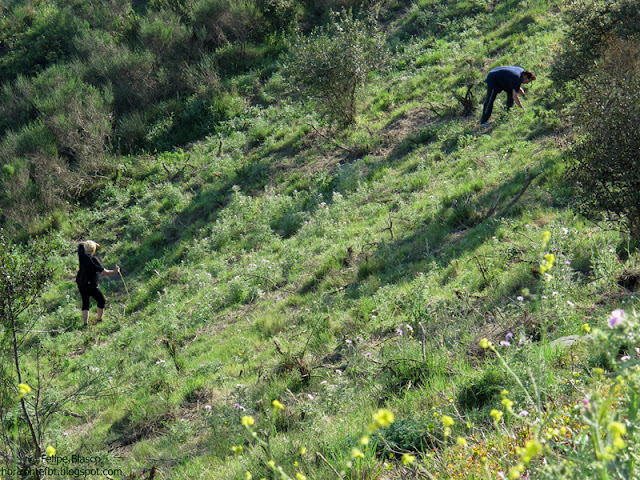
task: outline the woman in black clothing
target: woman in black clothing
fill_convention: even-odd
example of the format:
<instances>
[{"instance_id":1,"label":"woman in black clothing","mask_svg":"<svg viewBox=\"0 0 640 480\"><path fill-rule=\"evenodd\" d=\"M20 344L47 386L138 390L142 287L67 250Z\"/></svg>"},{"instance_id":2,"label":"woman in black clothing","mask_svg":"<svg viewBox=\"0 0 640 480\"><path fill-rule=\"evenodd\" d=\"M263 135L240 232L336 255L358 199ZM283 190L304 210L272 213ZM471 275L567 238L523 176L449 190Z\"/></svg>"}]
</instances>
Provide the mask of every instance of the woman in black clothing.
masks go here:
<instances>
[{"instance_id":1,"label":"woman in black clothing","mask_svg":"<svg viewBox=\"0 0 640 480\"><path fill-rule=\"evenodd\" d=\"M106 301L104 296L98 285L100 275L115 275L120 273L120 267L116 265L115 270L106 270L94 255L100 245L90 240L78 244L79 269L76 280L82 299L82 316L84 324L88 326L88 321L91 296L97 301L97 322L102 321L103 314Z\"/></svg>"}]
</instances>

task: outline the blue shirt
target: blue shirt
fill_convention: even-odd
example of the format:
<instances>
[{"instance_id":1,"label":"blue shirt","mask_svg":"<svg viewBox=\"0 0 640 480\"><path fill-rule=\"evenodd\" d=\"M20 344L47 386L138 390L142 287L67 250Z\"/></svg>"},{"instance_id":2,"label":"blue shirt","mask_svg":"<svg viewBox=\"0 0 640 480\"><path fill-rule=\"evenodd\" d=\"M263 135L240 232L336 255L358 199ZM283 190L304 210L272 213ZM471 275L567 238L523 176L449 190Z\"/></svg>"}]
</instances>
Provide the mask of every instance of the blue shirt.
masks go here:
<instances>
[{"instance_id":1,"label":"blue shirt","mask_svg":"<svg viewBox=\"0 0 640 480\"><path fill-rule=\"evenodd\" d=\"M491 87L506 91L514 90L519 91L522 83L522 74L525 70L520 67L510 66L505 67L498 67L491 70L484 81Z\"/></svg>"}]
</instances>

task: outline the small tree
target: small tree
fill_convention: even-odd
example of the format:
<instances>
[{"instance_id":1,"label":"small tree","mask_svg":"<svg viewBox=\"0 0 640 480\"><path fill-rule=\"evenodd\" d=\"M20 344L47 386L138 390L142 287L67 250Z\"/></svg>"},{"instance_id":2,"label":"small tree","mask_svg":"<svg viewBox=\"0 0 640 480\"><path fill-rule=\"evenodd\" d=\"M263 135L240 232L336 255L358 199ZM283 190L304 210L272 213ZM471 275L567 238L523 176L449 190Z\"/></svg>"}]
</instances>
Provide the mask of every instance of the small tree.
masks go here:
<instances>
[{"instance_id":1,"label":"small tree","mask_svg":"<svg viewBox=\"0 0 640 480\"><path fill-rule=\"evenodd\" d=\"M580 211L591 217L603 211L619 218L632 230L633 235L640 235L640 140L640 46L640 42L618 41L612 42L601 58L597 72L586 77L575 109L576 139L569 153L572 162L570 166L571 178L576 182L577 206Z\"/></svg>"},{"instance_id":2,"label":"small tree","mask_svg":"<svg viewBox=\"0 0 640 480\"><path fill-rule=\"evenodd\" d=\"M39 459L42 454L42 431L37 409L24 395L19 395L18 385L29 384L23 373L20 355L20 347L25 335L24 331L30 331L28 323L22 320L22 314L35 303L43 287L51 276L51 270L46 267L47 259L46 254L31 252L22 252L14 245L10 245L0 230L0 325L3 339L0 376L0 418L1 422L0 438L9 452L3 449L0 453L7 460L17 462L22 469L30 468L34 459ZM13 422L9 421L13 410L13 402L19 398L20 412Z\"/></svg>"},{"instance_id":3,"label":"small tree","mask_svg":"<svg viewBox=\"0 0 640 480\"><path fill-rule=\"evenodd\" d=\"M344 127L355 122L357 93L361 86L365 84L370 73L381 68L385 65L388 54L385 48L383 35L377 28L373 19L362 20L355 17L351 11L344 11L340 13L333 13L331 21L325 26L317 28L307 37L299 35L289 44L289 52L283 67L284 76L289 78L294 86L302 95L315 101L321 113L327 116L330 121Z\"/></svg>"}]
</instances>

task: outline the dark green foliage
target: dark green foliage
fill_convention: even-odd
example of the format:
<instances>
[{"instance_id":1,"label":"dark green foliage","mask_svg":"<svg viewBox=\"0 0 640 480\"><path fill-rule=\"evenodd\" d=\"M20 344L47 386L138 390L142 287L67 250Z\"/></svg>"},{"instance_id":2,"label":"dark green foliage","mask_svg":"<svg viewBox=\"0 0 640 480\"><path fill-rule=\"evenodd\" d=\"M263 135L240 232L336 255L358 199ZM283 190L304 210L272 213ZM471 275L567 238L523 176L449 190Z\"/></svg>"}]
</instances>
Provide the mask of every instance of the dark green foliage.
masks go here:
<instances>
[{"instance_id":1,"label":"dark green foliage","mask_svg":"<svg viewBox=\"0 0 640 480\"><path fill-rule=\"evenodd\" d=\"M89 27L69 12L58 8L49 3L36 8L28 6L14 8L12 12L4 17L0 25L0 81L12 80L19 75L34 75L51 65L69 59L74 52L73 40L80 30L85 30Z\"/></svg>"},{"instance_id":2,"label":"dark green foliage","mask_svg":"<svg viewBox=\"0 0 640 480\"><path fill-rule=\"evenodd\" d=\"M309 22L316 24L325 22L329 20L333 12L348 9L358 10L359 8L375 2L366 2L362 0L300 0L298 1L304 5L304 12L306 17L303 26Z\"/></svg>"},{"instance_id":3,"label":"dark green foliage","mask_svg":"<svg viewBox=\"0 0 640 480\"><path fill-rule=\"evenodd\" d=\"M309 37L299 36L289 44L290 52L284 63L284 75L290 79L301 94L315 100L319 111L331 121L343 127L351 124L356 120L357 92L366 81L370 72L383 68L389 54L384 47L382 34L371 20L365 21L357 18L350 12L343 11L332 16L332 21L324 27L315 29Z\"/></svg>"},{"instance_id":4,"label":"dark green foliage","mask_svg":"<svg viewBox=\"0 0 640 480\"><path fill-rule=\"evenodd\" d=\"M19 316L34 304L43 287L51 277L52 271L47 266L48 256L44 253L52 248L45 248L41 242L28 248L22 248L12 243L5 237L4 232L0 229L0 323L4 329L10 328L11 322L18 322Z\"/></svg>"},{"instance_id":5,"label":"dark green foliage","mask_svg":"<svg viewBox=\"0 0 640 480\"><path fill-rule=\"evenodd\" d=\"M572 180L576 182L579 209L585 214L597 218L602 211L621 218L636 235L640 234L640 170L638 166L638 153L640 149L640 92L638 88L640 81L640 42L616 41L610 45L603 55L597 73L586 77L575 110L575 119L577 130L576 140L569 154L572 161L570 168Z\"/></svg>"},{"instance_id":6,"label":"dark green foliage","mask_svg":"<svg viewBox=\"0 0 640 480\"><path fill-rule=\"evenodd\" d=\"M198 0L194 6L192 25L198 39L202 44L203 48L207 50L219 48L229 43L243 43L258 38L261 28L259 15L253 1L211 0Z\"/></svg>"},{"instance_id":7,"label":"dark green foliage","mask_svg":"<svg viewBox=\"0 0 640 480\"><path fill-rule=\"evenodd\" d=\"M504 372L489 368L479 380L461 389L457 395L456 402L459 407L464 410L479 409L484 407L499 398L501 393L507 385L507 381L503 373Z\"/></svg>"},{"instance_id":8,"label":"dark green foliage","mask_svg":"<svg viewBox=\"0 0 640 480\"><path fill-rule=\"evenodd\" d=\"M383 455L386 455L401 452L423 452L432 449L435 445L439 443L439 439L434 435L435 431L435 422L420 421L410 417L397 420L388 427L383 429L372 436L372 439Z\"/></svg>"},{"instance_id":9,"label":"dark green foliage","mask_svg":"<svg viewBox=\"0 0 640 480\"><path fill-rule=\"evenodd\" d=\"M37 112L35 106L31 100L35 95L34 87L30 79L21 75L13 82L8 82L3 84L0 94L0 135L4 135L8 129L15 129L16 125L23 125L36 118Z\"/></svg>"},{"instance_id":10,"label":"dark green foliage","mask_svg":"<svg viewBox=\"0 0 640 480\"><path fill-rule=\"evenodd\" d=\"M111 132L112 115L110 106L111 96L109 91L101 91L76 77L71 70L61 65L48 69L34 81L36 96L33 101L41 119L56 139L57 150L72 163L76 163L85 168L95 168L107 145L107 139Z\"/></svg>"},{"instance_id":11,"label":"dark green foliage","mask_svg":"<svg viewBox=\"0 0 640 480\"><path fill-rule=\"evenodd\" d=\"M596 66L595 62L606 48L607 40L611 38L631 39L640 37L640 9L636 0L574 0L565 10L565 17L568 30L561 45L561 49L552 66L552 77L559 82L579 78Z\"/></svg>"},{"instance_id":12,"label":"dark green foliage","mask_svg":"<svg viewBox=\"0 0 640 480\"><path fill-rule=\"evenodd\" d=\"M268 30L279 32L288 30L295 25L300 18L303 10L301 3L296 0L256 0L256 4L258 9L262 15L267 25Z\"/></svg>"},{"instance_id":13,"label":"dark green foliage","mask_svg":"<svg viewBox=\"0 0 640 480\"><path fill-rule=\"evenodd\" d=\"M23 225L31 221L33 215L48 212L60 205L61 201L73 198L83 191L85 181L102 168L104 155L112 128L111 99L110 92L97 89L78 78L71 69L58 64L49 68L30 81L20 77L13 86L5 87L5 92L30 94L20 102L18 95L11 97L9 93L3 98L2 109L7 116L6 129L12 126L15 130L6 132L0 144L0 162L12 165L13 173L0 179L4 193L0 198L0 204L6 216Z\"/></svg>"},{"instance_id":14,"label":"dark green foliage","mask_svg":"<svg viewBox=\"0 0 640 480\"><path fill-rule=\"evenodd\" d=\"M151 51L158 57L173 64L177 64L187 59L190 52L190 44L193 33L192 28L182 23L177 14L167 11L163 11L150 15L141 20L139 26L139 37L142 45Z\"/></svg>"}]
</instances>

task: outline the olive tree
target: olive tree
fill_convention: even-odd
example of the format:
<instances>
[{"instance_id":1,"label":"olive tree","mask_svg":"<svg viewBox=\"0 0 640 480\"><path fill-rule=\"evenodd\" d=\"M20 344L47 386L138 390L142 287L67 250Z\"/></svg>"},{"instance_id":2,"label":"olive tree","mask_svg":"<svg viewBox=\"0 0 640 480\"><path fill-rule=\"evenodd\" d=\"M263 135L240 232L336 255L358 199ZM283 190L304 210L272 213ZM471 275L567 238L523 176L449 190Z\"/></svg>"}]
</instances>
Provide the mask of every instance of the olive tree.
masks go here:
<instances>
[{"instance_id":1,"label":"olive tree","mask_svg":"<svg viewBox=\"0 0 640 480\"><path fill-rule=\"evenodd\" d=\"M388 55L384 45L384 37L377 27L374 20L357 18L351 11L334 12L328 25L316 28L308 37L298 34L288 45L289 51L283 66L283 75L290 80L293 86L301 95L314 101L320 113L324 115L332 122L344 127L356 122L357 92L366 82L370 73L385 66Z\"/></svg>"}]
</instances>

